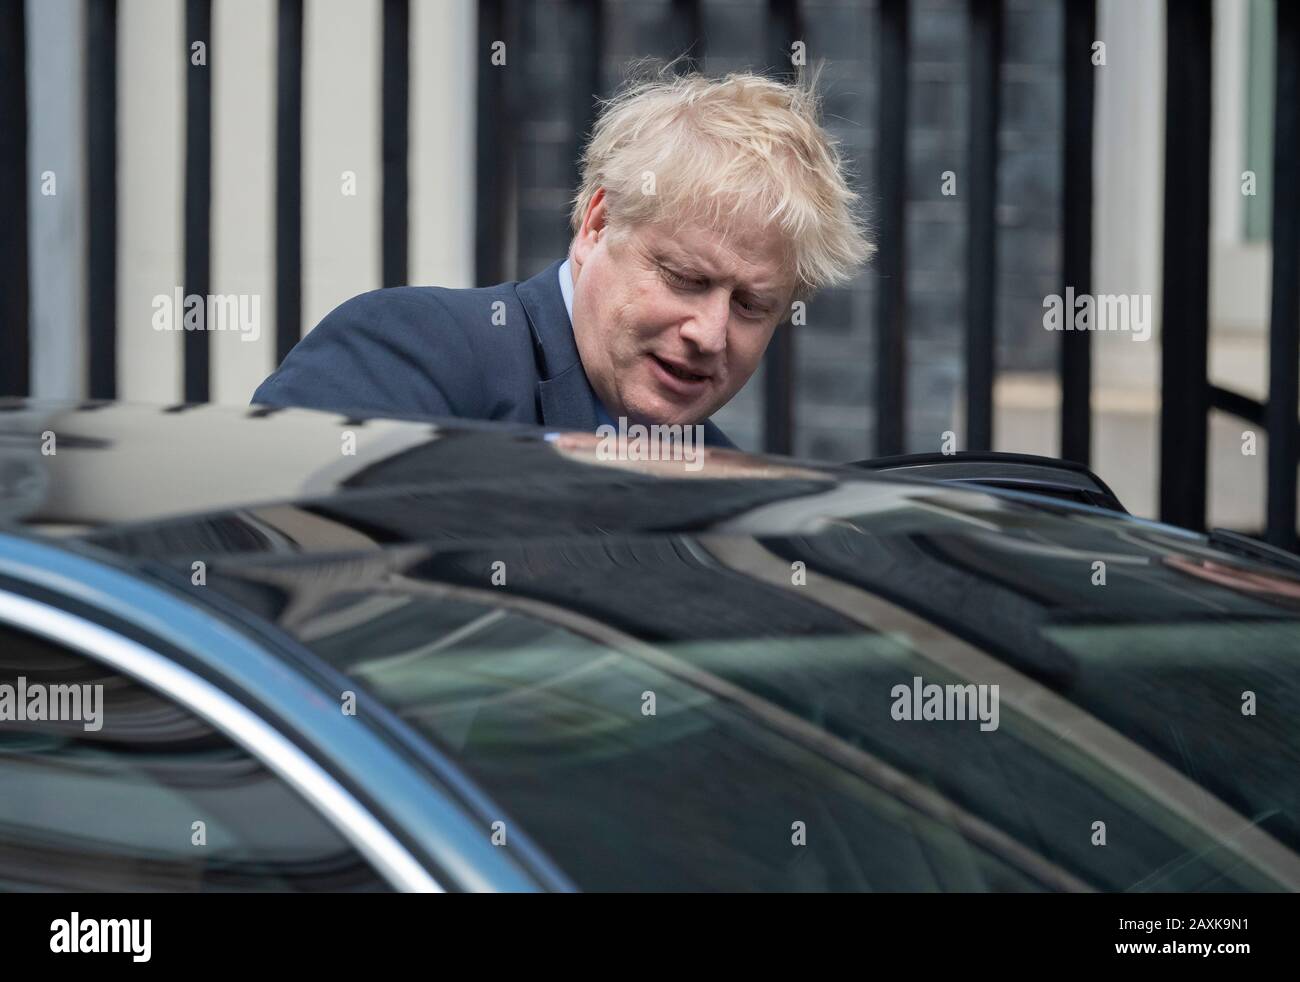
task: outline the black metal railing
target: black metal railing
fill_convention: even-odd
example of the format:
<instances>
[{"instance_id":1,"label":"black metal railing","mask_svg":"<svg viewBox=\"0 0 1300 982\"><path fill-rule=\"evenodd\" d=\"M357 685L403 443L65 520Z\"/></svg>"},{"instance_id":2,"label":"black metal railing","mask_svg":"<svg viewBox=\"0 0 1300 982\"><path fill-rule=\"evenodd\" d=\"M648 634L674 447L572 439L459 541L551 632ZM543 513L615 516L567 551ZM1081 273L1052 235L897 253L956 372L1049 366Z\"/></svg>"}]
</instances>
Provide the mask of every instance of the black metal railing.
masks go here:
<instances>
[{"instance_id":1,"label":"black metal railing","mask_svg":"<svg viewBox=\"0 0 1300 982\"><path fill-rule=\"evenodd\" d=\"M880 202L875 218L877 252L875 258L878 286L876 311L875 420L876 455L895 456L905 451L907 300L906 255L907 147L909 35L909 0L882 0L880 10L880 32L878 80L879 106L875 198Z\"/></svg>"},{"instance_id":2,"label":"black metal railing","mask_svg":"<svg viewBox=\"0 0 1300 982\"><path fill-rule=\"evenodd\" d=\"M303 0L279 0L277 16L277 65L275 131L275 213L276 363L281 362L301 337L302 303L302 187L303 31Z\"/></svg>"},{"instance_id":3,"label":"black metal railing","mask_svg":"<svg viewBox=\"0 0 1300 982\"><path fill-rule=\"evenodd\" d=\"M382 261L381 285L385 287L407 285L409 278L408 248L409 238L408 215L409 185L409 98L410 76L409 0L384 0L382 35Z\"/></svg>"},{"instance_id":4,"label":"black metal railing","mask_svg":"<svg viewBox=\"0 0 1300 982\"><path fill-rule=\"evenodd\" d=\"M87 359L88 395L93 399L114 399L117 394L117 95L117 0L88 0L86 8L86 103L87 217Z\"/></svg>"},{"instance_id":5,"label":"black metal railing","mask_svg":"<svg viewBox=\"0 0 1300 982\"><path fill-rule=\"evenodd\" d=\"M1293 177L1300 173L1300 10L1295 3L1277 3L1276 82L1274 134L1274 167L1272 243L1272 276L1268 402L1265 416L1269 441L1267 464L1266 537L1271 544L1296 551L1297 461L1300 457L1300 431L1297 427L1298 371L1300 364L1300 192Z\"/></svg>"},{"instance_id":6,"label":"black metal railing","mask_svg":"<svg viewBox=\"0 0 1300 982\"><path fill-rule=\"evenodd\" d=\"M1211 53L1212 29L1210 0L1188 0L1168 5L1166 29L1167 50L1161 364L1160 465L1159 515L1164 520L1192 528L1203 526L1205 519L1209 400L1208 365L1208 307L1209 289Z\"/></svg>"},{"instance_id":7,"label":"black metal railing","mask_svg":"<svg viewBox=\"0 0 1300 982\"><path fill-rule=\"evenodd\" d=\"M516 150L513 138L518 131L515 109L516 97L511 82L516 74L502 69L522 54L515 43L519 35L517 5L507 0L479 0L477 30L476 184L475 231L475 279L480 286L500 282L512 273L513 262L507 259L507 244L512 238Z\"/></svg>"},{"instance_id":8,"label":"black metal railing","mask_svg":"<svg viewBox=\"0 0 1300 982\"><path fill-rule=\"evenodd\" d=\"M764 355L763 383L764 387L763 440L765 450L773 453L790 454L794 451L795 428L795 394L797 361L795 332L789 330L777 330ZM767 7L766 44L768 61L778 75L788 80L794 76L794 66L791 57L793 43L803 36L799 5L795 0L769 0Z\"/></svg>"},{"instance_id":9,"label":"black metal railing","mask_svg":"<svg viewBox=\"0 0 1300 982\"><path fill-rule=\"evenodd\" d=\"M27 73L25 8L21 2L0 3L0 200L4 209L0 216L0 394L27 394L30 385L28 210Z\"/></svg>"},{"instance_id":10,"label":"black metal railing","mask_svg":"<svg viewBox=\"0 0 1300 982\"><path fill-rule=\"evenodd\" d=\"M996 215L1000 110L1000 87L1002 40L1002 0L970 0L971 16L969 130L969 195L966 294L966 449L976 451L993 449L993 400L996 345L997 243Z\"/></svg>"},{"instance_id":11,"label":"black metal railing","mask_svg":"<svg viewBox=\"0 0 1300 982\"><path fill-rule=\"evenodd\" d=\"M1063 68L1064 88L1062 163L1062 259L1061 296L1071 285L1077 294L1091 294L1092 258L1094 72L1092 45L1096 39L1096 6L1094 0L1069 0L1064 9ZM1091 459L1091 380L1092 368L1090 336L1087 332L1061 332L1060 366L1061 398L1060 429L1060 453L1062 457L1088 466Z\"/></svg>"},{"instance_id":12,"label":"black metal railing","mask_svg":"<svg viewBox=\"0 0 1300 982\"><path fill-rule=\"evenodd\" d=\"M1268 398L1264 403L1210 383L1208 376L1208 308L1211 130L1212 6L1210 0L1188 0L1167 5L1167 105L1160 446L1160 519L1189 528L1205 527L1209 410L1217 409L1266 430L1268 441L1265 539L1272 544L1296 552L1297 464L1300 460L1300 425L1296 422L1300 357L1300 193L1286 176L1300 169L1300 11L1293 3L1276 4L1276 74L1274 137L1273 239Z\"/></svg>"},{"instance_id":13,"label":"black metal railing","mask_svg":"<svg viewBox=\"0 0 1300 982\"><path fill-rule=\"evenodd\" d=\"M185 17L186 45L189 57L186 69L184 232L183 291L185 296L207 297L211 278L212 116L211 72L205 53L211 46L212 0L187 0ZM211 367L209 336L207 331L187 331L184 335L183 362L183 398L186 403L209 402Z\"/></svg>"}]
</instances>

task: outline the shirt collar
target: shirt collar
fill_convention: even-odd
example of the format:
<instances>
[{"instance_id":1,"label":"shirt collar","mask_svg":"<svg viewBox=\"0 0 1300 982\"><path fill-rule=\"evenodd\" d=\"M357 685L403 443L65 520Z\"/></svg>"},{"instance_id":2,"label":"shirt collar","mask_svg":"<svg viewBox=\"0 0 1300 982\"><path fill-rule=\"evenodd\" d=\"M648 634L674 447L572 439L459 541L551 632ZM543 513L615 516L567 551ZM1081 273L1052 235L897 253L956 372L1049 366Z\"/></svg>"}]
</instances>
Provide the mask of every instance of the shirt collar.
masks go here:
<instances>
[{"instance_id":1,"label":"shirt collar","mask_svg":"<svg viewBox=\"0 0 1300 982\"><path fill-rule=\"evenodd\" d=\"M560 282L560 289L571 326L573 322L573 284L570 266L570 261L567 257L559 268L558 274Z\"/></svg>"}]
</instances>

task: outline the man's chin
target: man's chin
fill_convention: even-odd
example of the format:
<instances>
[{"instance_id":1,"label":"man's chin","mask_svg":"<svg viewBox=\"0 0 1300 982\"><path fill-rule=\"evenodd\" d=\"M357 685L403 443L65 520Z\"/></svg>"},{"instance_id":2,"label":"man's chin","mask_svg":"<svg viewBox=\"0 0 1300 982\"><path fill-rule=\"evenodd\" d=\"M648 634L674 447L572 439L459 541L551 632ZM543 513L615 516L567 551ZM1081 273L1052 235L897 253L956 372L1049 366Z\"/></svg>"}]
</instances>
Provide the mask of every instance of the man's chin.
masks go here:
<instances>
[{"instance_id":1,"label":"man's chin","mask_svg":"<svg viewBox=\"0 0 1300 982\"><path fill-rule=\"evenodd\" d=\"M710 415L702 405L692 404L684 406L657 399L648 400L645 404L629 407L628 417L629 423L640 423L644 425L688 425L700 423Z\"/></svg>"}]
</instances>

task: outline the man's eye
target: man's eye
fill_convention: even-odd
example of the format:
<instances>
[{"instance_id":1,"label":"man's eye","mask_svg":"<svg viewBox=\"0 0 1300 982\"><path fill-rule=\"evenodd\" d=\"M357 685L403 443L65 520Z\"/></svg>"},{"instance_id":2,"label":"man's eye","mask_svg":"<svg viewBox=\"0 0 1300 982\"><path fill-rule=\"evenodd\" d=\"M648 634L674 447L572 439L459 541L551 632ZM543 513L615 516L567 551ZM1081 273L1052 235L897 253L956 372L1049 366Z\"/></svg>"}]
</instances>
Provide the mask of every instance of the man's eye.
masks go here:
<instances>
[{"instance_id":1,"label":"man's eye","mask_svg":"<svg viewBox=\"0 0 1300 982\"><path fill-rule=\"evenodd\" d=\"M667 281L672 285L676 287L688 287L696 284L692 281L681 275L665 267L661 267L662 272Z\"/></svg>"}]
</instances>

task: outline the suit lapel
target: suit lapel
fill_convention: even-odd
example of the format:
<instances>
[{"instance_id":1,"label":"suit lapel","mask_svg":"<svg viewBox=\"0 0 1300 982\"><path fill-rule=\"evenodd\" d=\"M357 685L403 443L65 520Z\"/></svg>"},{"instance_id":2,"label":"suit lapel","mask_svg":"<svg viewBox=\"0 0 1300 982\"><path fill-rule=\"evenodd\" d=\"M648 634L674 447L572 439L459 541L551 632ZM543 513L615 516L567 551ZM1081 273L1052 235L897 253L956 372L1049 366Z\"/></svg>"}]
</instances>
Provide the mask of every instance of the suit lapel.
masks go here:
<instances>
[{"instance_id":1,"label":"suit lapel","mask_svg":"<svg viewBox=\"0 0 1300 982\"><path fill-rule=\"evenodd\" d=\"M519 283L515 289L528 317L538 358L539 378L537 388L542 424L559 429L594 431L596 426L595 397L582 366L558 278L563 260L558 260L529 280Z\"/></svg>"},{"instance_id":2,"label":"suit lapel","mask_svg":"<svg viewBox=\"0 0 1300 982\"><path fill-rule=\"evenodd\" d=\"M550 379L544 379L537 384L543 425L560 429L593 432L597 424L593 392L580 362L576 362L569 369Z\"/></svg>"}]
</instances>

